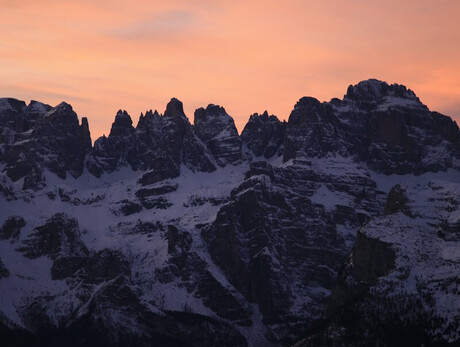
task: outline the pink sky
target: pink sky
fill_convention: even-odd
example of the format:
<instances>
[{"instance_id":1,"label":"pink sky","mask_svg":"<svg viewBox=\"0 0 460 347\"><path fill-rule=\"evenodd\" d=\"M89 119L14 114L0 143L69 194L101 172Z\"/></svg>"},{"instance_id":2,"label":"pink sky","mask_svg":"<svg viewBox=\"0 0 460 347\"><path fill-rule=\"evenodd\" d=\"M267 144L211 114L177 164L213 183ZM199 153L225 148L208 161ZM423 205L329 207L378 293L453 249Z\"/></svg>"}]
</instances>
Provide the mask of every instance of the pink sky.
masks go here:
<instances>
[{"instance_id":1,"label":"pink sky","mask_svg":"<svg viewBox=\"0 0 460 347\"><path fill-rule=\"evenodd\" d=\"M251 113L267 111L286 120L299 97L310 95L324 101L343 96L348 85L369 78L377 78L392 83L404 84L416 92L423 103L460 121L460 0L396 0L250 1L156 1L20 0L0 0L0 96L10 96L28 101L32 99L55 105L64 100L72 105L80 117L88 116L93 139L109 131L116 112L120 108L128 110L136 125L140 112L153 108L163 112L171 96L183 101L186 113L192 122L194 109L212 103L223 105L241 130Z\"/></svg>"}]
</instances>

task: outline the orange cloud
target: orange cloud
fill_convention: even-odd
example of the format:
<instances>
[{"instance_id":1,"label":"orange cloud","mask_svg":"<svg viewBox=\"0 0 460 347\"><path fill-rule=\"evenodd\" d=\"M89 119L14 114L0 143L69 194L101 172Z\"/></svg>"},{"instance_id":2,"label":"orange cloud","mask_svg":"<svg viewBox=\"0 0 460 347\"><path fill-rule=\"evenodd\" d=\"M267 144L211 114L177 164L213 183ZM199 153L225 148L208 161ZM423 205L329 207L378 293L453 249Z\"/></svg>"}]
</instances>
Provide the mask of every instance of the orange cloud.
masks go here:
<instances>
[{"instance_id":1,"label":"orange cloud","mask_svg":"<svg viewBox=\"0 0 460 347\"><path fill-rule=\"evenodd\" d=\"M134 4L119 0L107 1L4 1L0 1L0 95L30 100L37 99L53 105L65 100L73 105L79 116L89 116L93 138L108 132L115 113L120 108L127 109L135 121L141 111L156 107L161 113L170 98L174 96L183 101L187 115L192 119L194 109L212 102L223 105L235 120L240 131L251 113L266 110L286 120L295 102L304 95L311 95L323 100L343 96L348 84L372 77L408 85L432 109L447 113L460 121L460 45L460 32L456 18L460 12L460 4L457 0L377 1L373 0L279 1L138 1Z\"/></svg>"}]
</instances>

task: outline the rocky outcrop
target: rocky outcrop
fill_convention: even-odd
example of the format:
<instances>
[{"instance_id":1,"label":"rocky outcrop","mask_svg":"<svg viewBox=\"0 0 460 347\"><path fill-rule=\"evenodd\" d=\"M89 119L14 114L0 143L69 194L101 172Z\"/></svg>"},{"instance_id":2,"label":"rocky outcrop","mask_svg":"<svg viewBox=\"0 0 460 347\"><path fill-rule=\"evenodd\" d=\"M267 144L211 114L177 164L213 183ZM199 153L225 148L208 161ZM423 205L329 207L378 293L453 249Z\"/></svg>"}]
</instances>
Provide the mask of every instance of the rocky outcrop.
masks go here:
<instances>
[{"instance_id":1,"label":"rocky outcrop","mask_svg":"<svg viewBox=\"0 0 460 347\"><path fill-rule=\"evenodd\" d=\"M395 266L396 255L389 244L376 239L370 238L362 233L358 232L354 246L344 268L342 269L328 302L325 315L329 317L335 313L340 308L363 297L368 291L371 286L376 284L378 278L388 274Z\"/></svg>"},{"instance_id":2,"label":"rocky outcrop","mask_svg":"<svg viewBox=\"0 0 460 347\"><path fill-rule=\"evenodd\" d=\"M354 346L409 344L424 345L455 345L460 341L459 316L456 303L459 299L459 291L458 272L455 266L459 263L457 239L446 240L438 233L437 225L443 225L446 220L455 221L458 213L458 197L459 185L438 181L406 188L404 194L404 206L410 207L411 216L396 210L401 206L397 197L401 197L402 191L399 185L395 186L389 196L387 206L395 206L385 216L373 219L358 234L354 247L335 285L326 309L325 319L312 328L310 336L297 346L335 345Z\"/></svg>"},{"instance_id":3,"label":"rocky outcrop","mask_svg":"<svg viewBox=\"0 0 460 347\"><path fill-rule=\"evenodd\" d=\"M7 239L15 240L19 238L20 233L21 229L26 225L24 218L20 216L10 216L3 224L3 225L0 229L0 240L9 240Z\"/></svg>"},{"instance_id":4,"label":"rocky outcrop","mask_svg":"<svg viewBox=\"0 0 460 347\"><path fill-rule=\"evenodd\" d=\"M203 236L208 244L208 249L214 262L220 267L230 281L250 302L258 304L264 322L269 325L273 334L280 336L294 335L315 316L319 315L326 299L313 288L329 288L333 282L345 254L346 247L343 238L338 233L330 214L326 213L322 206L314 204L307 196L312 196L314 192L308 192L311 177L301 168L275 169L263 162L259 162L252 165L245 182L232 191L230 201L219 210L215 221L203 230ZM284 324L288 316L291 324ZM289 189L284 185L291 181ZM291 185L295 176L296 184ZM289 343L289 338L282 342Z\"/></svg>"},{"instance_id":5,"label":"rocky outcrop","mask_svg":"<svg viewBox=\"0 0 460 347\"><path fill-rule=\"evenodd\" d=\"M88 255L88 251L80 237L80 232L77 220L68 216L63 213L57 213L47 220L45 224L34 229L34 231L27 239L23 241L23 246L17 250L22 251L27 258L34 259L43 256L48 256L54 260L60 257L79 256L84 256Z\"/></svg>"},{"instance_id":6,"label":"rocky outcrop","mask_svg":"<svg viewBox=\"0 0 460 347\"><path fill-rule=\"evenodd\" d=\"M135 192L136 197L140 198L144 198L153 196L157 196L165 194L176 191L178 187L178 184L172 185L165 184L165 185L157 187L147 188L142 188Z\"/></svg>"},{"instance_id":7,"label":"rocky outcrop","mask_svg":"<svg viewBox=\"0 0 460 347\"><path fill-rule=\"evenodd\" d=\"M43 157L45 167L63 179L68 171L74 178L79 176L83 173L85 156L90 148L91 139L89 137L89 133L84 125L80 127L77 116L70 105L65 103L61 103L43 116L41 120L35 127L32 135L36 143L36 149Z\"/></svg>"},{"instance_id":8,"label":"rocky outcrop","mask_svg":"<svg viewBox=\"0 0 460 347\"><path fill-rule=\"evenodd\" d=\"M217 105L210 104L205 108L200 108L195 111L194 120L194 130L196 134L208 148L212 154L218 165L222 167L229 164L234 165L241 163L243 158L242 151L242 142L239 136L233 120L226 112L224 108Z\"/></svg>"},{"instance_id":9,"label":"rocky outcrop","mask_svg":"<svg viewBox=\"0 0 460 347\"><path fill-rule=\"evenodd\" d=\"M422 104L414 92L404 86L396 84L389 85L385 82L371 79L349 87L343 100L333 99L330 103L333 107L334 113L340 120L349 133L359 139L362 145L360 156L373 169L388 174L394 173L399 174L413 173L418 174L428 171L434 171L443 170L454 165L454 158L459 157L460 139L457 124L447 117L435 112L430 112L426 106Z\"/></svg>"},{"instance_id":10,"label":"rocky outcrop","mask_svg":"<svg viewBox=\"0 0 460 347\"><path fill-rule=\"evenodd\" d=\"M36 190L44 187L43 169L47 169L61 178L65 178L69 172L74 178L80 176L83 172L86 153L91 149L91 141L86 118L79 126L78 117L69 104L62 103L53 108L36 102L32 102L26 107L16 108L14 112L8 110L10 128L4 131L10 133L2 147L6 163L5 170L9 178L14 181L24 178L23 188ZM20 102L15 102L16 107Z\"/></svg>"},{"instance_id":11,"label":"rocky outcrop","mask_svg":"<svg viewBox=\"0 0 460 347\"><path fill-rule=\"evenodd\" d=\"M95 141L94 150L94 156L101 167L103 171L111 172L122 166L125 166L129 164L132 166L137 167L136 146L135 130L132 124L131 118L126 111L119 110L112 125L110 133L108 137L101 137Z\"/></svg>"},{"instance_id":12,"label":"rocky outcrop","mask_svg":"<svg viewBox=\"0 0 460 347\"><path fill-rule=\"evenodd\" d=\"M28 139L31 130L40 118L50 110L51 106L40 103L32 100L28 106L24 101L11 98L0 98L0 121L2 125L0 132L0 161L5 161L7 154L16 141L23 141Z\"/></svg>"},{"instance_id":13,"label":"rocky outcrop","mask_svg":"<svg viewBox=\"0 0 460 347\"><path fill-rule=\"evenodd\" d=\"M101 167L102 171L114 171L124 166L130 166L134 170L147 171L141 179L142 185L149 185L168 178L176 178L180 173L180 167L182 163L193 171L203 171L208 172L216 169L206 148L194 133L192 127L184 113L182 103L174 97L168 104L163 117L156 112L148 111L145 115L141 114L137 127L133 128L130 116L124 110L118 112L108 137L102 137L95 142L94 153L95 161Z\"/></svg>"},{"instance_id":14,"label":"rocky outcrop","mask_svg":"<svg viewBox=\"0 0 460 347\"><path fill-rule=\"evenodd\" d=\"M392 187L388 195L384 208L384 215L389 215L395 213L401 212L409 216L412 216L408 203L409 201L406 195L406 190L399 184Z\"/></svg>"},{"instance_id":15,"label":"rocky outcrop","mask_svg":"<svg viewBox=\"0 0 460 347\"><path fill-rule=\"evenodd\" d=\"M283 145L284 149L283 160L285 162L291 159L298 158L303 158L322 157L330 155L350 156L357 153L359 143L354 140L356 139L348 134L341 123L334 114L333 108L328 103L320 103L317 99L310 97L303 97L297 103L289 118L286 128Z\"/></svg>"},{"instance_id":16,"label":"rocky outcrop","mask_svg":"<svg viewBox=\"0 0 460 347\"><path fill-rule=\"evenodd\" d=\"M282 147L286 122L280 122L278 118L273 115L269 116L266 110L264 113L260 115L256 113L251 116L241 134L241 139L256 157L263 157L268 159L276 155L282 154Z\"/></svg>"},{"instance_id":17,"label":"rocky outcrop","mask_svg":"<svg viewBox=\"0 0 460 347\"><path fill-rule=\"evenodd\" d=\"M180 232L178 228L172 225L169 225L167 231L168 249L168 253L174 253L178 247L179 252L184 252L190 248L191 238L188 233Z\"/></svg>"},{"instance_id":18,"label":"rocky outcrop","mask_svg":"<svg viewBox=\"0 0 460 347\"><path fill-rule=\"evenodd\" d=\"M156 274L162 283L172 283L180 279L180 284L188 289L186 291L198 299L202 300L203 304L214 312L220 317L241 326L249 326L253 324L250 316L251 312L248 306L243 303L240 297L236 297L234 293L227 287L223 286L221 282L211 272L208 265L197 253L192 250L192 238L189 233L172 225L168 225L167 235L168 251L170 257L165 267L160 268L156 270Z\"/></svg>"},{"instance_id":19,"label":"rocky outcrop","mask_svg":"<svg viewBox=\"0 0 460 347\"><path fill-rule=\"evenodd\" d=\"M3 278L9 277L10 273L6 267L5 266L0 257L0 281Z\"/></svg>"}]
</instances>

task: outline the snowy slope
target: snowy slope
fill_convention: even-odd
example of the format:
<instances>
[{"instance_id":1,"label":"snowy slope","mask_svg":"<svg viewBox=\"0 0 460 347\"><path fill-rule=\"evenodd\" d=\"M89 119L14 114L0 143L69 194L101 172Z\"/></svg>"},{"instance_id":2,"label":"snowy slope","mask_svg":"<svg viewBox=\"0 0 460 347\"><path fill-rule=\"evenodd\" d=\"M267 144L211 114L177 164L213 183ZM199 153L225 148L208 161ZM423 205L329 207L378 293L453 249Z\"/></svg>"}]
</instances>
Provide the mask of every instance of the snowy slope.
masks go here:
<instances>
[{"instance_id":1,"label":"snowy slope","mask_svg":"<svg viewBox=\"0 0 460 347\"><path fill-rule=\"evenodd\" d=\"M323 103L309 97L299 100L287 125L268 113L252 116L241 138L223 107L211 105L196 112L195 126L190 124L178 99L172 99L163 115L147 111L135 128L127 112L118 112L109 137L96 140L95 147L88 146L89 132L87 119L80 122L67 103L54 108L33 101L30 105L10 99L0 99L0 172L0 296L0 332L7 340L21 335L25 342L60 335L63 343L102 341L109 345L137 344L189 345L287 345L301 338L314 321L321 318L335 291L337 280L348 254L364 237L391 245L397 264L388 275L371 286L380 296L408 294L422 297L429 316L443 318L434 335L451 342L458 340L458 283L450 279L458 275L458 198L460 185L458 127L447 117L429 111L409 89L370 79L350 88L344 99ZM410 215L388 212L389 193L397 183L406 188ZM402 129L399 137L387 130L393 126ZM57 122L45 121L56 116Z\"/></svg>"}]
</instances>

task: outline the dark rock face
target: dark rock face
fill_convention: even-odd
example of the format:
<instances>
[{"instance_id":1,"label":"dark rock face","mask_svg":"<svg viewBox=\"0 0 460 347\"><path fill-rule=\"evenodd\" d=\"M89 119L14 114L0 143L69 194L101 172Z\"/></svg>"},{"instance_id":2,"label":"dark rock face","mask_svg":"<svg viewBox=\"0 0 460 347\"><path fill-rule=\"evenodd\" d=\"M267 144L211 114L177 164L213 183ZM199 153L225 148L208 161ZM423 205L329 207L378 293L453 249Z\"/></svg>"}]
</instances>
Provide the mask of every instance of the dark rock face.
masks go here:
<instances>
[{"instance_id":1,"label":"dark rock face","mask_svg":"<svg viewBox=\"0 0 460 347\"><path fill-rule=\"evenodd\" d=\"M126 216L133 215L131 214L139 213L142 209L142 205L136 202L135 202L128 200L124 200L120 202L121 206L119 209L113 212L117 215L120 214Z\"/></svg>"},{"instance_id":2,"label":"dark rock face","mask_svg":"<svg viewBox=\"0 0 460 347\"><path fill-rule=\"evenodd\" d=\"M27 107L23 102L8 100L1 102L5 105L1 113L2 123L2 157L6 164L5 171L12 182L24 177L23 189L41 189L44 184L43 169L44 167L64 179L69 172L74 178L80 176L84 168L85 155L91 148L91 142L86 118L80 127L76 114L68 104L62 103L54 108L37 102L31 102Z\"/></svg>"},{"instance_id":3,"label":"dark rock face","mask_svg":"<svg viewBox=\"0 0 460 347\"><path fill-rule=\"evenodd\" d=\"M439 235L438 223L443 226L446 220L456 221L458 212L458 183L446 182L438 183L430 182L424 185L416 185L403 189L397 184L389 194L386 206L393 206L388 213L372 220L361 229L347 261L337 280L326 308L326 314L323 320L311 329L310 336L297 345L302 346L333 345L352 346L387 345L457 345L460 338L458 325L459 317L457 306L452 306L452 302L457 302L459 297L458 272L456 266L460 260L456 254L458 239L446 239ZM399 213L410 207L411 214ZM401 196L404 196L403 210L398 210L401 206Z\"/></svg>"},{"instance_id":4,"label":"dark rock face","mask_svg":"<svg viewBox=\"0 0 460 347\"><path fill-rule=\"evenodd\" d=\"M131 273L129 263L120 251L108 249L104 249L91 256L84 254L80 256L66 256L58 258L54 261L51 271L53 279L62 279L67 278L77 273L77 276L83 280L85 284L97 284L114 279L119 276L129 276Z\"/></svg>"},{"instance_id":5,"label":"dark rock face","mask_svg":"<svg viewBox=\"0 0 460 347\"><path fill-rule=\"evenodd\" d=\"M326 309L326 318L335 313L340 307L360 298L367 293L370 287L376 283L378 278L387 274L395 267L396 253L391 249L390 245L377 239L370 238L363 234L358 232L357 238L349 259L339 275L338 280L333 290L333 293L329 299Z\"/></svg>"},{"instance_id":6,"label":"dark rock face","mask_svg":"<svg viewBox=\"0 0 460 347\"><path fill-rule=\"evenodd\" d=\"M395 84L391 85L377 80L367 80L349 88L343 100L333 99L328 103L320 103L314 98L304 97L296 105L289 119L284 138L284 161L294 158L307 157L323 157L329 155L352 156L367 163L371 169L388 174L420 174L427 171L439 171L453 166L456 158L460 156L460 137L458 127L451 119L436 112L431 112L420 101L412 91L401 85Z\"/></svg>"},{"instance_id":7,"label":"dark rock face","mask_svg":"<svg viewBox=\"0 0 460 347\"><path fill-rule=\"evenodd\" d=\"M413 92L404 86L396 84L391 85L377 80L367 80L354 86L350 86L343 100L334 99L330 102L336 115L350 134L358 138L363 147L360 155L372 169L388 174L402 174L413 173L418 174L428 171L444 170L453 165L453 159L459 156L460 140L458 126L451 119L436 112L430 112L426 106L422 104Z\"/></svg>"},{"instance_id":8,"label":"dark rock face","mask_svg":"<svg viewBox=\"0 0 460 347\"><path fill-rule=\"evenodd\" d=\"M85 282L96 284L113 279L119 276L130 276L130 267L128 262L120 251L108 249L104 249L89 259L86 271Z\"/></svg>"},{"instance_id":9,"label":"dark rock face","mask_svg":"<svg viewBox=\"0 0 460 347\"><path fill-rule=\"evenodd\" d=\"M460 137L458 127L450 118L428 110L412 91L401 85L392 85L376 80L368 80L349 87L343 100L335 99L326 104L305 96L296 105L286 125L266 113L251 117L240 138L232 120L223 107L212 105L196 110L194 127L190 124L184 113L182 103L174 97L168 104L163 116L151 111L141 115L136 129L126 111L118 111L108 137L100 137L92 149L88 121L84 118L79 126L77 116L68 104L62 103L54 108L34 101L29 104L13 99L0 99L0 119L2 123L0 138L0 161L6 164L4 170L9 178L15 182L24 177L23 188L37 190L44 187L44 168L64 179L69 172L74 178L80 176L85 168L98 178L103 172L111 172L126 166L146 172L141 181L144 186L169 178L180 176L180 166L184 165L193 171L212 172L218 166L235 165L248 159L242 152L242 142L258 157L270 158L277 154L283 154L283 160L306 158L319 158L338 155L364 161L374 170L388 174L422 173L428 171L439 171L456 165L460 156Z\"/></svg>"},{"instance_id":10,"label":"dark rock face","mask_svg":"<svg viewBox=\"0 0 460 347\"><path fill-rule=\"evenodd\" d=\"M44 255L49 257L54 260L60 257L77 256L84 256L88 254L88 250L81 240L79 228L77 220L69 217L63 213L58 213L48 219L44 225L36 228L34 233L30 235L28 239L24 240L24 246L17 250L22 251L27 258L34 259Z\"/></svg>"},{"instance_id":11,"label":"dark rock face","mask_svg":"<svg viewBox=\"0 0 460 347\"><path fill-rule=\"evenodd\" d=\"M319 318L326 301L326 295L322 295L314 288L331 288L347 252L349 242L339 230L358 228L382 210L384 197L377 194L375 183L367 177L341 172L336 175L317 172L303 161L284 168L275 168L265 162L252 163L243 183L231 193L230 201L220 209L214 222L204 227L202 232L212 258L239 292L251 303L256 303L273 337L266 338L276 340L273 336L282 337L283 345L294 342L287 337L298 335L315 318ZM325 210L324 206L314 203L315 196L324 189L349 195L351 207L337 205L332 210ZM356 213L358 209L367 213Z\"/></svg>"},{"instance_id":12,"label":"dark rock face","mask_svg":"<svg viewBox=\"0 0 460 347\"><path fill-rule=\"evenodd\" d=\"M158 118L161 120L161 132L162 136L157 140L162 152L167 158L161 155L158 164L154 169L165 166L170 167L171 177L176 177L180 171L180 164L182 163L193 171L203 171L208 172L216 170L205 147L192 131L192 127L184 113L182 102L174 98L168 104L163 116Z\"/></svg>"},{"instance_id":13,"label":"dark rock face","mask_svg":"<svg viewBox=\"0 0 460 347\"><path fill-rule=\"evenodd\" d=\"M257 303L263 316L263 321L271 327L273 333L279 336L295 335L315 316L320 316L326 297L316 294L314 287L330 288L345 256L346 248L344 239L337 231L333 218L333 213L327 213L322 206L312 203L308 196L312 196L322 181L335 182L337 189L348 189L346 184L337 182L332 178L313 176L301 167L279 168L275 169L263 162L252 164L246 181L232 192L230 202L223 206L218 213L215 221L203 230L203 236L208 243L208 249L214 262L222 269L231 282L250 302ZM349 215L347 223L360 223L358 216ZM299 295L303 298L300 303L294 299ZM288 338L282 343L290 343ZM283 324L287 321L291 321L289 325Z\"/></svg>"},{"instance_id":14,"label":"dark rock face","mask_svg":"<svg viewBox=\"0 0 460 347\"><path fill-rule=\"evenodd\" d=\"M412 215L409 207L408 206L409 201L405 193L405 190L400 184L393 186L389 193L384 208L384 215L387 215L395 213L402 212L410 217Z\"/></svg>"},{"instance_id":15,"label":"dark rock face","mask_svg":"<svg viewBox=\"0 0 460 347\"><path fill-rule=\"evenodd\" d=\"M10 274L8 270L5 266L0 257L0 281L3 278L9 277Z\"/></svg>"},{"instance_id":16,"label":"dark rock face","mask_svg":"<svg viewBox=\"0 0 460 347\"><path fill-rule=\"evenodd\" d=\"M420 103L414 92L402 85L395 84L389 85L385 82L374 79L370 79L361 82L354 86L350 85L344 98L365 104L378 104L385 100L386 97L391 96L415 101Z\"/></svg>"},{"instance_id":17,"label":"dark rock face","mask_svg":"<svg viewBox=\"0 0 460 347\"><path fill-rule=\"evenodd\" d=\"M69 172L74 178L79 176L83 173L85 154L92 147L88 146L91 142L87 128L87 121L80 127L76 113L72 110L71 106L65 103L62 103L46 114L34 130L33 134L42 149L44 158L50 151L56 155L56 158L49 159L45 159L45 166L62 178L66 178L66 172Z\"/></svg>"},{"instance_id":18,"label":"dark rock face","mask_svg":"<svg viewBox=\"0 0 460 347\"><path fill-rule=\"evenodd\" d=\"M333 154L344 156L350 156L356 153L358 145L354 138L349 135L334 114L333 108L328 103L320 103L317 99L309 97L304 97L298 101L291 114L288 121L284 137L284 150L283 161L285 162L292 158L313 157L322 157Z\"/></svg>"},{"instance_id":19,"label":"dark rock face","mask_svg":"<svg viewBox=\"0 0 460 347\"><path fill-rule=\"evenodd\" d=\"M218 165L222 167L228 164L236 165L242 162L242 142L239 136L233 120L226 112L224 108L219 106L210 104L205 108L200 108L195 111L194 126L194 130L196 134L208 148L212 154Z\"/></svg>"},{"instance_id":20,"label":"dark rock face","mask_svg":"<svg viewBox=\"0 0 460 347\"><path fill-rule=\"evenodd\" d=\"M166 266L156 270L156 274L162 283L170 283L179 279L186 288L189 293L202 300L204 305L212 310L220 317L242 326L247 326L252 324L250 316L251 313L249 308L227 288L220 283L209 270L208 265L191 249L192 243L192 238L189 233L169 224L166 236L168 243L168 251L170 258Z\"/></svg>"},{"instance_id":21,"label":"dark rock face","mask_svg":"<svg viewBox=\"0 0 460 347\"><path fill-rule=\"evenodd\" d=\"M11 239L15 240L19 237L21 229L26 225L25 220L20 216L10 216L4 223L0 230L0 240Z\"/></svg>"},{"instance_id":22,"label":"dark rock face","mask_svg":"<svg viewBox=\"0 0 460 347\"><path fill-rule=\"evenodd\" d=\"M112 125L110 133L108 137L101 137L95 141L94 150L94 154L98 163L104 171L112 171L121 166L125 166L129 164L134 165L138 164L132 161L136 161L136 151L135 130L132 124L132 120L126 111L119 110Z\"/></svg>"},{"instance_id":23,"label":"dark rock face","mask_svg":"<svg viewBox=\"0 0 460 347\"><path fill-rule=\"evenodd\" d=\"M252 114L241 134L241 139L252 152L258 157L262 156L267 159L268 159L279 153L282 148L283 141L286 124L284 121L280 122L277 117L273 115L269 116L266 110L262 115Z\"/></svg>"},{"instance_id":24,"label":"dark rock face","mask_svg":"<svg viewBox=\"0 0 460 347\"><path fill-rule=\"evenodd\" d=\"M139 198L143 198L152 196L156 196L165 194L176 191L178 187L178 185L177 184L173 185L166 185L168 184L159 187L147 188L145 188L140 189L134 194Z\"/></svg>"},{"instance_id":25,"label":"dark rock face","mask_svg":"<svg viewBox=\"0 0 460 347\"><path fill-rule=\"evenodd\" d=\"M216 169L205 146L195 135L191 126L183 111L183 104L178 100L174 98L168 104L163 117L156 112L150 111L140 117L137 127L133 128L131 119L125 111L119 111L112 126L112 129L108 137L102 137L95 142L94 153L94 160L101 167L102 171L114 171L123 166L130 166L135 170L148 171L141 179L143 185L153 184L164 179L177 177L180 173L180 165L183 164L193 171L203 171L208 172Z\"/></svg>"},{"instance_id":26,"label":"dark rock face","mask_svg":"<svg viewBox=\"0 0 460 347\"><path fill-rule=\"evenodd\" d=\"M96 287L93 293L75 315L71 317L65 326L56 326L49 320L46 306L50 304L47 298L23 308L21 314L33 317L27 328L35 333L30 335L23 333L17 334L14 340L16 345L26 345L32 341L41 345L48 345L53 342L58 345L75 346L89 345L110 346L201 346L205 340L209 345L236 346L247 346L245 339L237 330L228 323L197 314L182 312L157 311L152 312L147 304L139 299L129 280L122 275L112 281Z\"/></svg>"},{"instance_id":27,"label":"dark rock face","mask_svg":"<svg viewBox=\"0 0 460 347\"><path fill-rule=\"evenodd\" d=\"M169 224L167 232L168 248L168 253L172 253L176 251L176 248L178 248L183 252L188 249L190 248L191 238L189 234L187 233L180 232L177 227L174 226Z\"/></svg>"},{"instance_id":28,"label":"dark rock face","mask_svg":"<svg viewBox=\"0 0 460 347\"><path fill-rule=\"evenodd\" d=\"M41 117L48 112L52 108L49 106L32 100L28 106L22 101L11 98L0 98L0 121L2 125L0 132L0 161L4 161L7 154L16 141L26 140L30 134L30 131Z\"/></svg>"}]
</instances>

